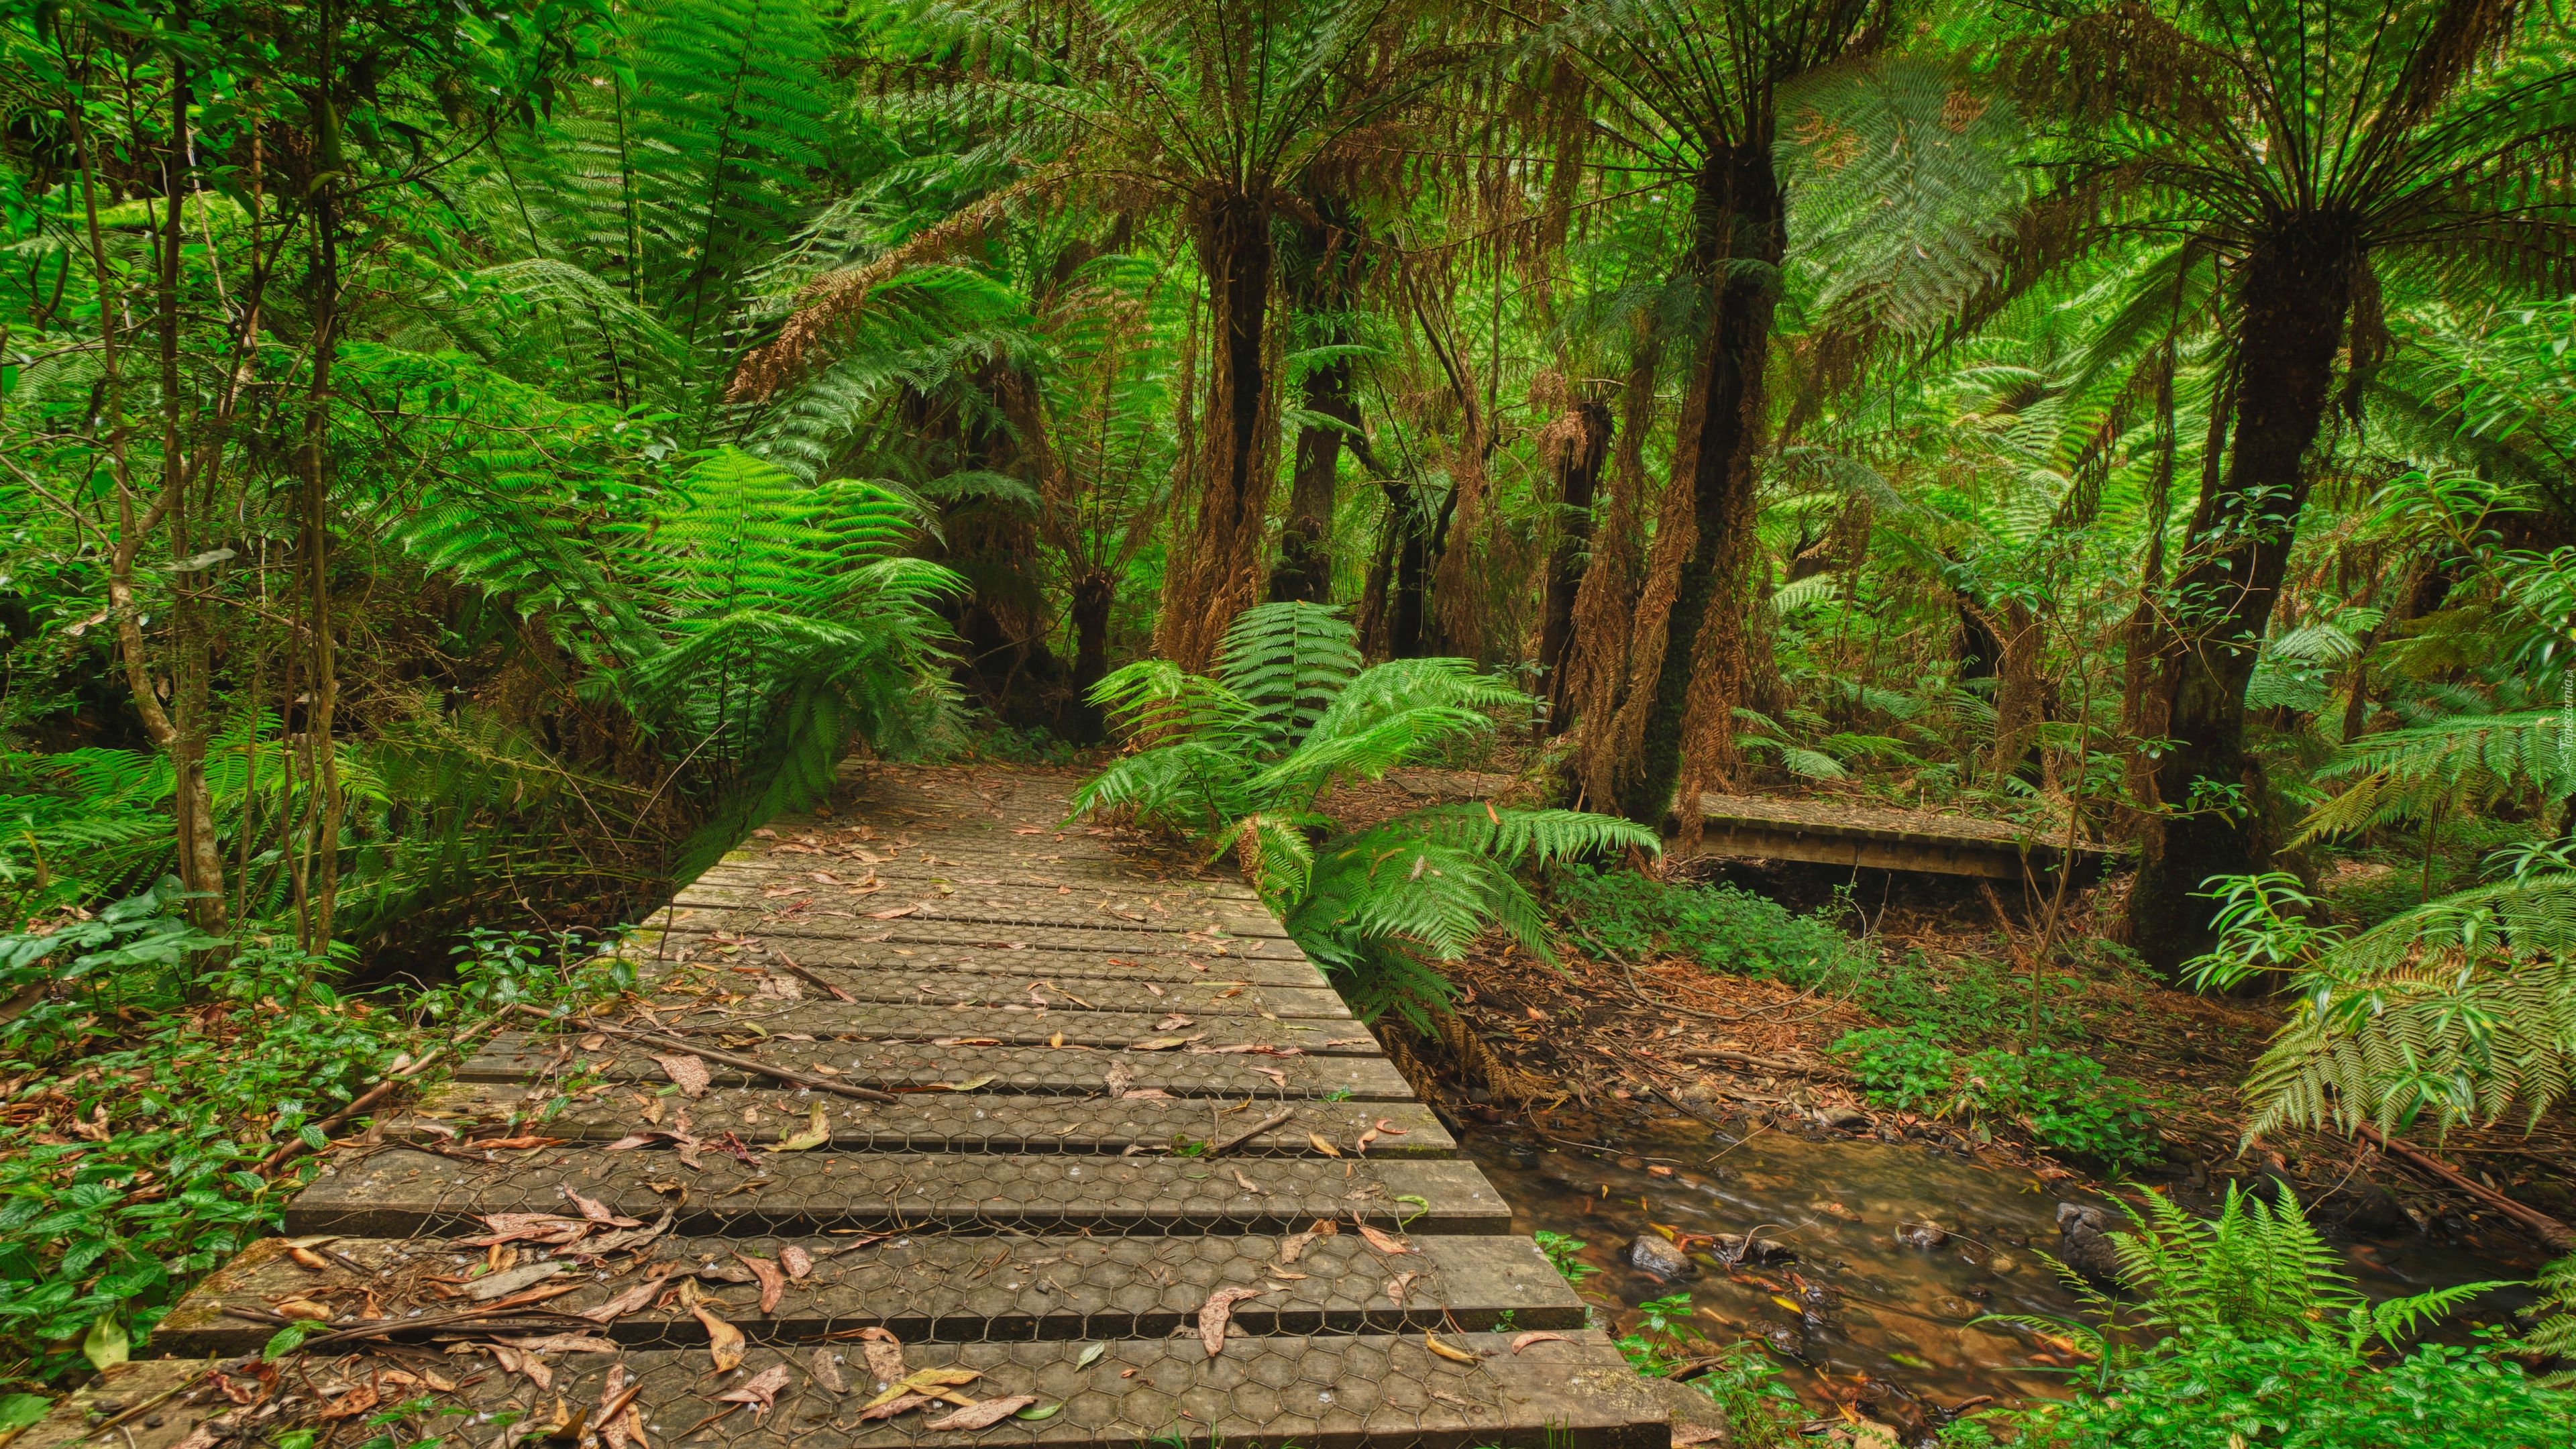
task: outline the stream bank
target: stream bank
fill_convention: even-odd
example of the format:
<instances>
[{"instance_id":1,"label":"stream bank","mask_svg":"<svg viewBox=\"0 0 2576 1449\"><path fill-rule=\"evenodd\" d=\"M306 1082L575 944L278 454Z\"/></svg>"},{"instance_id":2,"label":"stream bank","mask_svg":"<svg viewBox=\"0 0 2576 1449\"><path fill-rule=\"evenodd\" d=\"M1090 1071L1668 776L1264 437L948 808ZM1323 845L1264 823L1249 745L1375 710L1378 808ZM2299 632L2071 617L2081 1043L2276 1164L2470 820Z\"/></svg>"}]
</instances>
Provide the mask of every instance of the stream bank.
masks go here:
<instances>
[{"instance_id":1,"label":"stream bank","mask_svg":"<svg viewBox=\"0 0 2576 1449\"><path fill-rule=\"evenodd\" d=\"M1883 1142L1817 1127L1754 1126L1735 1133L1643 1104L1622 1111L1522 1119L1466 1109L1461 1144L1511 1202L1515 1232L1554 1233L1582 1244L1566 1251L1601 1316L1618 1331L1634 1330L1648 1300L1688 1293L1694 1324L1715 1346L1756 1339L1819 1418L1861 1417L1893 1426L1907 1443L1920 1443L1954 1415L1997 1402L2056 1396L2083 1363L2065 1340L2032 1328L1981 1321L1991 1314L2075 1320L2083 1303L2043 1256L2064 1253L2059 1204L2096 1207L2123 1222L2112 1195L2003 1162L1920 1144ZM2502 1234L2455 1242L2420 1234L2372 1240L2336 1233L2344 1267L2373 1298L2480 1280L2529 1278L2543 1255ZM1632 1263L1628 1246L1641 1239L1685 1248L1677 1276L1663 1278ZM2528 1296L2499 1291L2455 1326L2502 1320ZM2186 1207L2213 1212L2211 1193L2184 1187L2175 1195ZM1757 1245L1728 1263L1748 1232Z\"/></svg>"}]
</instances>

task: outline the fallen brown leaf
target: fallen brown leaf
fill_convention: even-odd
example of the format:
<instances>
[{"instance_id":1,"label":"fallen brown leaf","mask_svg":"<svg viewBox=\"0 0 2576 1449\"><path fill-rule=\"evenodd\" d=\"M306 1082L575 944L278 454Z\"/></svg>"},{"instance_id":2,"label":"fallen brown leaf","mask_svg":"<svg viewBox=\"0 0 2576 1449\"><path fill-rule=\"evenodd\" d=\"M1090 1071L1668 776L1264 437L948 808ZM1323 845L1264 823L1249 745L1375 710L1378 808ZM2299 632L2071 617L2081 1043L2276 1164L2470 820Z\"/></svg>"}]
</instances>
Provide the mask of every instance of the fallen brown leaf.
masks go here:
<instances>
[{"instance_id":1,"label":"fallen brown leaf","mask_svg":"<svg viewBox=\"0 0 2576 1449\"><path fill-rule=\"evenodd\" d=\"M679 1087L684 1097L694 1099L703 1095L711 1083L710 1071L703 1059L693 1055L673 1054L669 1055L657 1055L652 1058L662 1068L669 1079Z\"/></svg>"},{"instance_id":2,"label":"fallen brown leaf","mask_svg":"<svg viewBox=\"0 0 2576 1449\"><path fill-rule=\"evenodd\" d=\"M1439 1357L1453 1361L1472 1364L1479 1362L1479 1355L1471 1351L1445 1343L1427 1330L1423 1335L1426 1346Z\"/></svg>"},{"instance_id":3,"label":"fallen brown leaf","mask_svg":"<svg viewBox=\"0 0 2576 1449\"><path fill-rule=\"evenodd\" d=\"M846 1392L846 1386L830 1346L828 1344L815 1347L809 1361L809 1372L819 1386L836 1396Z\"/></svg>"},{"instance_id":4,"label":"fallen brown leaf","mask_svg":"<svg viewBox=\"0 0 2576 1449\"><path fill-rule=\"evenodd\" d=\"M1401 1239L1371 1227L1364 1222L1357 1222L1357 1229L1369 1245L1381 1254L1392 1255L1410 1254L1417 1252L1408 1243Z\"/></svg>"},{"instance_id":5,"label":"fallen brown leaf","mask_svg":"<svg viewBox=\"0 0 2576 1449\"><path fill-rule=\"evenodd\" d=\"M746 1349L746 1340L741 1331L714 1313L703 1303L691 1304L691 1311L705 1327L709 1335L709 1352L717 1372L729 1372L740 1365Z\"/></svg>"},{"instance_id":6,"label":"fallen brown leaf","mask_svg":"<svg viewBox=\"0 0 2576 1449\"><path fill-rule=\"evenodd\" d=\"M1264 1290L1239 1287L1222 1287L1211 1292L1198 1311L1197 1322L1199 1335L1210 1359L1221 1354L1230 1317L1235 1303L1263 1295Z\"/></svg>"},{"instance_id":7,"label":"fallen brown leaf","mask_svg":"<svg viewBox=\"0 0 2576 1449\"><path fill-rule=\"evenodd\" d=\"M748 1268L760 1284L759 1311L765 1315L774 1313L786 1290L786 1279L783 1271L774 1260L748 1256L737 1252L734 1256Z\"/></svg>"},{"instance_id":8,"label":"fallen brown leaf","mask_svg":"<svg viewBox=\"0 0 2576 1449\"><path fill-rule=\"evenodd\" d=\"M870 1375L880 1386L891 1386L904 1380L908 1374L900 1341L890 1331L880 1327L862 1329L859 1336Z\"/></svg>"},{"instance_id":9,"label":"fallen brown leaf","mask_svg":"<svg viewBox=\"0 0 2576 1449\"><path fill-rule=\"evenodd\" d=\"M1531 1345L1544 1342L1572 1342L1567 1336L1560 1333L1544 1331L1535 1331L1519 1334L1512 1341L1511 1348L1515 1356Z\"/></svg>"},{"instance_id":10,"label":"fallen brown leaf","mask_svg":"<svg viewBox=\"0 0 2576 1449\"><path fill-rule=\"evenodd\" d=\"M778 1259L790 1279L800 1281L812 1273L813 1264L811 1257L802 1247L791 1244L782 1248Z\"/></svg>"},{"instance_id":11,"label":"fallen brown leaf","mask_svg":"<svg viewBox=\"0 0 2576 1449\"><path fill-rule=\"evenodd\" d=\"M1407 1292L1411 1283L1422 1275L1416 1272L1402 1272L1386 1281L1385 1288L1386 1295L1394 1305L1400 1308L1405 1306Z\"/></svg>"},{"instance_id":12,"label":"fallen brown leaf","mask_svg":"<svg viewBox=\"0 0 2576 1449\"><path fill-rule=\"evenodd\" d=\"M351 1418L368 1412L377 1406L381 1398L379 1390L371 1385L357 1385L321 1407L317 1417L325 1422Z\"/></svg>"},{"instance_id":13,"label":"fallen brown leaf","mask_svg":"<svg viewBox=\"0 0 2576 1449\"><path fill-rule=\"evenodd\" d=\"M745 1403L753 1406L756 1419L765 1415L774 1404L777 1395L788 1383L790 1372L786 1365L774 1365L734 1388L715 1396L715 1402Z\"/></svg>"},{"instance_id":14,"label":"fallen brown leaf","mask_svg":"<svg viewBox=\"0 0 2576 1449\"><path fill-rule=\"evenodd\" d=\"M857 1418L860 1423L892 1418L933 1402L929 1396L910 1392L901 1392L894 1397L869 1405L858 1414Z\"/></svg>"},{"instance_id":15,"label":"fallen brown leaf","mask_svg":"<svg viewBox=\"0 0 2576 1449\"><path fill-rule=\"evenodd\" d=\"M581 1317L600 1323L607 1323L627 1313L638 1311L653 1302L669 1279L671 1273L665 1272L631 1288L611 1299L581 1313Z\"/></svg>"}]
</instances>

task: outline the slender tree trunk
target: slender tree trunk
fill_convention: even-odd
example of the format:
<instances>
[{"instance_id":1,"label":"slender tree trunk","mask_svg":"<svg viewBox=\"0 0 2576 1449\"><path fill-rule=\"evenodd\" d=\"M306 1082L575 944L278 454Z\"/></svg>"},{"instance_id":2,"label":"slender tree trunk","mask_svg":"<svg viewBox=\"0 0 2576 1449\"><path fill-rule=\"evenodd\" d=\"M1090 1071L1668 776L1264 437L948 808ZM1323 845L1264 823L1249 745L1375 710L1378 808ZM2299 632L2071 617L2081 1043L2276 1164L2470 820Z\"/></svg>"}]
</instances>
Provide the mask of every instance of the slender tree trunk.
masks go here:
<instances>
[{"instance_id":1,"label":"slender tree trunk","mask_svg":"<svg viewBox=\"0 0 2576 1449\"><path fill-rule=\"evenodd\" d=\"M1354 368L1348 356L1338 355L1306 375L1301 389L1304 410L1331 423L1308 422L1299 428L1295 449L1291 493L1282 533L1280 561L1270 577L1270 599L1329 603L1332 591L1332 534L1340 461L1346 440L1360 419L1353 396ZM1342 347L1352 340L1343 315L1349 306L1356 265L1357 222L1346 202L1328 196L1313 198L1318 222L1301 227L1287 286L1298 312L1321 323L1311 329L1314 342Z\"/></svg>"},{"instance_id":2,"label":"slender tree trunk","mask_svg":"<svg viewBox=\"0 0 2576 1449\"><path fill-rule=\"evenodd\" d=\"M1548 733L1561 735L1571 718L1571 695L1566 672L1576 602L1591 549L1593 498L1613 437L1613 417L1606 403L1590 400L1575 403L1560 421L1565 436L1551 438L1551 465L1556 477L1556 534L1551 554L1537 660L1548 674Z\"/></svg>"},{"instance_id":3,"label":"slender tree trunk","mask_svg":"<svg viewBox=\"0 0 2576 1449\"><path fill-rule=\"evenodd\" d=\"M1426 655L1427 592L1432 562L1432 527L1392 481L1388 486L1396 538L1396 556L1389 608L1388 651L1390 658L1417 658Z\"/></svg>"},{"instance_id":4,"label":"slender tree trunk","mask_svg":"<svg viewBox=\"0 0 2576 1449\"><path fill-rule=\"evenodd\" d=\"M2245 693L2284 573L2309 480L2304 460L2322 425L2354 285L2357 256L2339 232L2314 222L2270 237L2243 265L2233 452L2218 486L2204 489L2175 586L2154 686L2165 706L2164 735L2173 743L2153 766L2153 784L2166 812L2149 823L2127 909L2130 944L2152 964L2169 971L2213 944L2211 903L2198 895L2210 877L2253 873L2269 867L2268 788L2260 762L2244 749Z\"/></svg>"},{"instance_id":5,"label":"slender tree trunk","mask_svg":"<svg viewBox=\"0 0 2576 1449\"><path fill-rule=\"evenodd\" d=\"M1674 487L1687 495L1689 540L1662 610L1652 686L1635 732L1634 765L1616 779L1620 813L1643 823L1661 823L1683 776L1685 748L1707 766L1722 770L1732 755L1732 708L1741 698L1748 669L1745 646L1747 588L1754 551L1755 455L1762 436L1765 370L1776 302L1776 269L1785 251L1785 206L1767 146L1745 145L1718 154L1698 181L1696 201L1703 241L1695 250L1712 294L1708 328L1699 346L1694 380L1679 420Z\"/></svg>"},{"instance_id":6,"label":"slender tree trunk","mask_svg":"<svg viewBox=\"0 0 2576 1449\"><path fill-rule=\"evenodd\" d=\"M2038 735L2043 713L2041 663L2044 634L2041 618L2026 602L2007 598L1987 621L1986 634L1999 643L1996 698L1997 724L1987 769L1999 781L2022 768Z\"/></svg>"},{"instance_id":7,"label":"slender tree trunk","mask_svg":"<svg viewBox=\"0 0 2576 1449\"><path fill-rule=\"evenodd\" d=\"M1072 716L1073 733L1078 742L1091 743L1106 737L1105 723L1101 711L1088 700L1089 692L1107 672L1107 638L1110 615L1115 595L1115 579L1108 569L1094 567L1075 577L1070 592L1070 610L1077 646L1071 681L1075 698Z\"/></svg>"},{"instance_id":8,"label":"slender tree trunk","mask_svg":"<svg viewBox=\"0 0 2576 1449\"><path fill-rule=\"evenodd\" d=\"M162 485L167 501L174 574L172 689L168 751L174 770L174 812L181 879L193 896L188 913L203 929L221 930L227 917L223 863L205 768L210 732L210 642L203 594L210 565L197 562L189 496L191 471L185 448L187 409L182 390L179 290L183 258L190 87L185 64L174 65L171 87L171 130L163 163L163 233L159 239L156 305L163 430Z\"/></svg>"},{"instance_id":9,"label":"slender tree trunk","mask_svg":"<svg viewBox=\"0 0 2576 1449\"><path fill-rule=\"evenodd\" d=\"M1210 202L1198 223L1198 248L1211 300L1214 351L1199 454L1197 516L1178 566L1183 572L1180 588L1169 593L1157 633L1157 652L1188 670L1204 670L1236 615L1252 602L1261 583L1260 560L1274 452L1266 347L1266 316L1272 268L1269 210L1259 198L1236 193Z\"/></svg>"},{"instance_id":10,"label":"slender tree trunk","mask_svg":"<svg viewBox=\"0 0 2576 1449\"><path fill-rule=\"evenodd\" d=\"M1298 429L1290 502L1282 533L1280 562L1271 575L1270 598L1274 601L1330 602L1332 581L1332 525L1344 433L1340 428L1310 423ZM1347 358L1338 358L1310 372L1303 383L1303 403L1307 411L1356 427L1359 415L1351 396L1352 368Z\"/></svg>"},{"instance_id":11,"label":"slender tree trunk","mask_svg":"<svg viewBox=\"0 0 2576 1449\"><path fill-rule=\"evenodd\" d=\"M330 175L315 188L313 199L313 351L302 442L296 460L301 483L299 552L305 569L308 684L305 720L311 791L315 798L308 848L312 862L305 886L304 948L317 956L330 949L336 910L339 832L346 807L337 770L334 734L338 683L330 569L328 425L338 325L337 177L341 164L336 112L327 97L321 106L323 142L318 160ZM334 23L327 5L322 13L326 32L323 70L327 83L332 71L327 31Z\"/></svg>"}]
</instances>

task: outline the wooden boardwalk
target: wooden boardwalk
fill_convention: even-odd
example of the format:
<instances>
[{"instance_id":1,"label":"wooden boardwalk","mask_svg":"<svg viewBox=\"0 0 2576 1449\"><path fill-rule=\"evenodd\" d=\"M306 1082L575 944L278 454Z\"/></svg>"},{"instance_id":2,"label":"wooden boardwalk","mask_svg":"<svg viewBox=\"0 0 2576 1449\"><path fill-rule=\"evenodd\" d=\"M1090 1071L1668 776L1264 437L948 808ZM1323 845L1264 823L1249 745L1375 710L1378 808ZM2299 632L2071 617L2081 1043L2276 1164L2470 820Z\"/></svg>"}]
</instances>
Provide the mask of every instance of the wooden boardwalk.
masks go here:
<instances>
[{"instance_id":1,"label":"wooden boardwalk","mask_svg":"<svg viewBox=\"0 0 2576 1449\"><path fill-rule=\"evenodd\" d=\"M1446 1133L1257 898L1237 883L1197 879L1112 833L1061 827L1072 777L1042 772L852 769L826 817L782 821L686 890L633 947L644 1005L570 1030L496 1036L442 1093L386 1125L378 1147L341 1151L287 1211L287 1238L256 1244L184 1301L131 1364L38 1426L22 1449L74 1443L191 1449L331 1411L335 1446L370 1438L366 1411L423 1395L451 1415L398 1428L485 1449L767 1444L1300 1445L1665 1447L1668 1417ZM382 1333L238 1404L212 1378L157 1404L213 1355L255 1354L286 1313Z\"/></svg>"},{"instance_id":2,"label":"wooden boardwalk","mask_svg":"<svg viewBox=\"0 0 2576 1449\"><path fill-rule=\"evenodd\" d=\"M2061 831L2034 832L2007 822L1835 800L1795 799L1704 793L1699 797L1704 827L1694 854L1803 862L1836 866L1975 876L2014 881L2055 869L2066 844ZM2077 840L2073 853L2079 870L2100 867L2111 853L2093 841Z\"/></svg>"}]
</instances>

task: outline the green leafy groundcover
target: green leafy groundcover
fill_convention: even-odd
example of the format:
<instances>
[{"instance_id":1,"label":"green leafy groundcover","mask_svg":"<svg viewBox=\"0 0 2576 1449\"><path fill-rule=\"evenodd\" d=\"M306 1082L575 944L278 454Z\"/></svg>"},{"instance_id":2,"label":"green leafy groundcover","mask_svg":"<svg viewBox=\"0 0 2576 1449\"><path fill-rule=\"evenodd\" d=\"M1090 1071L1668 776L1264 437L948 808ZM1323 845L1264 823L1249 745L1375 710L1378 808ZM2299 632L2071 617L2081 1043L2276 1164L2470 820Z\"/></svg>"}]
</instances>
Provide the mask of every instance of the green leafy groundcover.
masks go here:
<instances>
[{"instance_id":1,"label":"green leafy groundcover","mask_svg":"<svg viewBox=\"0 0 2576 1449\"><path fill-rule=\"evenodd\" d=\"M397 1000L342 994L330 984L331 969L275 936L219 941L185 925L177 883L169 881L84 919L0 937L0 997L42 984L48 992L0 1027L0 1374L39 1382L85 1364L104 1366L137 1349L191 1281L276 1224L300 1181L292 1173L272 1181L254 1170L281 1143L323 1144L317 1123L397 1067L428 1038L449 1037L513 1003L613 992L632 979L624 965L570 950L573 943L485 931L460 946L454 983ZM12 1407L0 1399L0 1429Z\"/></svg>"},{"instance_id":2,"label":"green leafy groundcover","mask_svg":"<svg viewBox=\"0 0 2576 1449\"><path fill-rule=\"evenodd\" d=\"M2514 1357L2535 1352L2492 1328L2478 1328L2471 1346L2416 1341L2422 1332L2503 1283L2468 1283L2371 1303L2341 1269L2341 1255L2315 1234L2294 1194L2271 1204L2231 1189L2215 1219L2196 1219L2156 1192L2126 1207L2131 1230L2114 1235L2124 1293L2116 1298L2079 1284L2088 1323L2005 1317L1988 1320L2067 1334L2097 1363L2070 1399L1997 1411L1944 1432L1943 1449L1989 1449L2002 1439L2027 1449L2560 1449L2576 1441L2576 1394L2535 1380Z\"/></svg>"},{"instance_id":3,"label":"green leafy groundcover","mask_svg":"<svg viewBox=\"0 0 2576 1449\"><path fill-rule=\"evenodd\" d=\"M2141 1085L2108 1072L2099 1062L2080 1053L2035 1045L2020 1053L1995 1047L1971 1054L1955 1052L1921 1028L1881 1029L1851 1032L1833 1044L1832 1051L1846 1059L1869 1099L1887 1107L1973 1121L2004 1121L2020 1127L2045 1146L2122 1166L2155 1160L2161 1151Z\"/></svg>"},{"instance_id":4,"label":"green leafy groundcover","mask_svg":"<svg viewBox=\"0 0 2576 1449\"><path fill-rule=\"evenodd\" d=\"M2028 1449L2306 1449L2562 1449L2576 1441L2576 1396L2540 1387L2493 1341L2470 1347L2428 1343L2382 1365L2329 1334L2307 1339L2245 1336L2214 1328L2180 1334L2153 1361L2116 1372L2105 1388L2027 1413L2013 1442ZM1999 1441L1983 1424L1961 1424L1943 1436L1944 1449L1982 1449Z\"/></svg>"}]
</instances>

